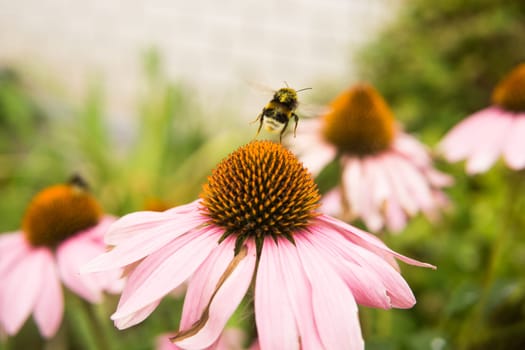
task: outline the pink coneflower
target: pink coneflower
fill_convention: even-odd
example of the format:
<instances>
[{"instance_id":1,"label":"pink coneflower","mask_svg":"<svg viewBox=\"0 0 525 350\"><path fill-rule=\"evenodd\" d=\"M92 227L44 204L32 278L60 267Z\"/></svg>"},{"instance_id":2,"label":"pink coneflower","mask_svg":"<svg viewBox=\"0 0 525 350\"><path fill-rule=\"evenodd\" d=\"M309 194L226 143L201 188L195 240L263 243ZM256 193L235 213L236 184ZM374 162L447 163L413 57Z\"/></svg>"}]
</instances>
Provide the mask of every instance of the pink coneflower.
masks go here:
<instances>
[{"instance_id":1,"label":"pink coneflower","mask_svg":"<svg viewBox=\"0 0 525 350\"><path fill-rule=\"evenodd\" d=\"M113 248L87 265L85 271L98 271L126 267L130 272L116 312L111 316L118 328L123 329L141 322L157 307L161 299L184 281L189 280L179 332L170 340L183 349L206 349L216 342L230 317L249 290L253 290L254 308L260 349L364 349L357 314L357 303L380 308L408 308L414 305L415 299L408 285L399 273L394 257L414 265L432 267L401 255L389 249L376 237L317 211L320 196L312 177L292 153L279 144L266 141L255 141L234 152L220 163L210 176L199 200L162 212L137 212L125 216L112 225L105 238Z\"/></svg>"},{"instance_id":2,"label":"pink coneflower","mask_svg":"<svg viewBox=\"0 0 525 350\"><path fill-rule=\"evenodd\" d=\"M117 271L109 273L92 275L79 275L78 268L106 250L102 235L114 219L103 215L100 206L87 191L85 184L78 176L68 184L52 186L38 193L30 203L24 217L21 231L0 234L0 323L9 336L17 333L31 313L42 335L47 338L52 337L57 331L61 323L64 305L61 282L73 292L89 302L99 302L103 290L118 291Z\"/></svg>"},{"instance_id":3,"label":"pink coneflower","mask_svg":"<svg viewBox=\"0 0 525 350\"><path fill-rule=\"evenodd\" d=\"M519 170L525 168L525 63L522 63L509 73L495 88L492 95L492 105L466 118L448 132L441 142L439 148L447 159L452 162L466 160L466 171L470 174L482 173L488 170L501 155L509 167L514 170Z\"/></svg>"},{"instance_id":4,"label":"pink coneflower","mask_svg":"<svg viewBox=\"0 0 525 350\"><path fill-rule=\"evenodd\" d=\"M329 111L322 117L314 120L305 120L297 131L297 138L293 140L292 145L307 168L315 175L319 174L328 164L335 160L339 161L340 175L339 183L326 197L327 206L336 210L333 214L341 217L345 220L362 219L370 231L378 231L385 226L392 231L398 231L404 228L408 217L416 215L420 210L429 217L435 217L438 208L446 202L441 188L450 184L452 179L433 168L432 161L425 147L413 137L403 132L397 127L392 113L384 100L374 88L366 84L359 84L343 92L330 105Z\"/></svg>"}]
</instances>

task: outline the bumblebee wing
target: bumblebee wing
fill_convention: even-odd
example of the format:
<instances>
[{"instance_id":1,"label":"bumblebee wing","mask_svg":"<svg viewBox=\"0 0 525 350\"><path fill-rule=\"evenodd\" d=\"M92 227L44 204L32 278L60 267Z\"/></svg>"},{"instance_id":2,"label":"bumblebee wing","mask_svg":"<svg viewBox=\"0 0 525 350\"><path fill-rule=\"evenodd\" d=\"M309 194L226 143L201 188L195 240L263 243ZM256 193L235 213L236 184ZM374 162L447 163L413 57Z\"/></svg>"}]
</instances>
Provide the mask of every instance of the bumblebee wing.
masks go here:
<instances>
[{"instance_id":1,"label":"bumblebee wing","mask_svg":"<svg viewBox=\"0 0 525 350\"><path fill-rule=\"evenodd\" d=\"M263 94L267 97L271 97L275 92L276 90L262 83L254 81L248 80L247 79L246 84L251 88L249 89L256 92L259 94Z\"/></svg>"},{"instance_id":2,"label":"bumblebee wing","mask_svg":"<svg viewBox=\"0 0 525 350\"><path fill-rule=\"evenodd\" d=\"M330 106L324 105L320 105L304 103L300 103L296 111L300 118L311 119L319 117L324 115L330 112L331 110Z\"/></svg>"}]
</instances>

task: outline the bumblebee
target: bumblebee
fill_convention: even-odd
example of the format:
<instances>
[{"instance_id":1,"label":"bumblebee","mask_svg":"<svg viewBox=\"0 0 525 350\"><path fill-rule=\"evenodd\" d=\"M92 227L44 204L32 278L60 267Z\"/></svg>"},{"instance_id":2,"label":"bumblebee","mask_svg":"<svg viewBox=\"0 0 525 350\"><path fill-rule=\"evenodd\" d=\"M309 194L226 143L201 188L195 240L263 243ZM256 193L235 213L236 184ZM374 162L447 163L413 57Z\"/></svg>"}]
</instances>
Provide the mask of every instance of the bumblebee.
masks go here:
<instances>
[{"instance_id":1,"label":"bumblebee","mask_svg":"<svg viewBox=\"0 0 525 350\"><path fill-rule=\"evenodd\" d=\"M285 87L275 91L273 97L263 109L254 122L259 121L259 126L256 135L258 135L263 125L264 125L266 130L270 132L280 132L279 139L281 141L283 135L286 130L291 119L293 119L295 123L294 128L294 137L295 135L299 117L295 112L298 106L297 92L307 90L312 88L306 88L298 90L289 87Z\"/></svg>"}]
</instances>

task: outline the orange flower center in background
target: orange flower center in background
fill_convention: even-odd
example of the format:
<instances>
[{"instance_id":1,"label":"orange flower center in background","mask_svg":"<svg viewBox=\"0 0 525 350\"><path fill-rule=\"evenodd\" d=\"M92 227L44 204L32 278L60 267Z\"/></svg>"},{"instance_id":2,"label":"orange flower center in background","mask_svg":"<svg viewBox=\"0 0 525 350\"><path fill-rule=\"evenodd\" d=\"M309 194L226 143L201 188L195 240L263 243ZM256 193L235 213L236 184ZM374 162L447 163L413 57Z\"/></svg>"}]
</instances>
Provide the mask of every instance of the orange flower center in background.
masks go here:
<instances>
[{"instance_id":1,"label":"orange flower center in background","mask_svg":"<svg viewBox=\"0 0 525 350\"><path fill-rule=\"evenodd\" d=\"M324 123L322 131L325 139L336 146L341 151L347 153L361 155L373 154L388 149L393 141L395 129L395 121L393 115L382 96L372 87L366 84L359 84L339 95L330 105L330 110L324 117Z\"/></svg>"},{"instance_id":2,"label":"orange flower center in background","mask_svg":"<svg viewBox=\"0 0 525 350\"><path fill-rule=\"evenodd\" d=\"M236 250L240 249L245 239L249 237L255 237L259 249L265 236L284 236L293 242L293 232L308 225L310 219L317 215L315 210L319 205L320 196L316 185L311 175L291 152L279 144L268 141L253 141L237 150L221 161L208 179L208 184L204 185L201 196L206 214L213 223L227 230L224 238L231 234L237 235Z\"/></svg>"},{"instance_id":3,"label":"orange flower center in background","mask_svg":"<svg viewBox=\"0 0 525 350\"><path fill-rule=\"evenodd\" d=\"M54 247L69 237L81 231L97 224L102 214L102 209L92 195L88 192L84 182L79 178L75 177L69 184L56 185L45 189L36 195L32 200L26 210L23 220L22 229L28 241L34 246L45 246Z\"/></svg>"},{"instance_id":4,"label":"orange flower center in background","mask_svg":"<svg viewBox=\"0 0 525 350\"><path fill-rule=\"evenodd\" d=\"M495 88L492 95L492 103L504 109L515 112L525 112L525 63L522 63L514 69L506 76L505 76Z\"/></svg>"}]
</instances>

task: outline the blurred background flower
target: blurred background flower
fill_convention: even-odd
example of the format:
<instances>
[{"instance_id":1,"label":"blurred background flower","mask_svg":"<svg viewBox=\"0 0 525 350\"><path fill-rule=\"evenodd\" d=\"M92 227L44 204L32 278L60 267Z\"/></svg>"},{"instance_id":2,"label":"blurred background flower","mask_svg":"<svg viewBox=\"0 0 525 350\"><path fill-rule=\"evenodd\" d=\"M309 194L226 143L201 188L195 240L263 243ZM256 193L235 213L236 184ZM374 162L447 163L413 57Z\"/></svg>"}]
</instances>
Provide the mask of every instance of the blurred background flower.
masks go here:
<instances>
[{"instance_id":1,"label":"blurred background flower","mask_svg":"<svg viewBox=\"0 0 525 350\"><path fill-rule=\"evenodd\" d=\"M506 165L513 170L519 170L525 167L525 63L522 63L505 76L501 82L494 88L492 96L492 106L481 110L463 120L445 135L439 146L445 157L450 161L467 160L466 171L470 174L480 173L488 170L500 156L504 158Z\"/></svg>"},{"instance_id":2,"label":"blurred background flower","mask_svg":"<svg viewBox=\"0 0 525 350\"><path fill-rule=\"evenodd\" d=\"M397 123L386 101L370 84L359 83L339 94L329 105L329 111L317 119L303 122L297 140L290 140L291 147L298 153L305 164L314 174L319 175L330 163L335 162L338 169L335 181L331 184L332 188L324 197L324 206L338 216L348 221L360 218L366 225L369 230L378 231L384 228L394 232L399 232L406 226L408 218L422 212L431 218L437 219L440 208L448 202L441 188L452 185L452 178L436 170L426 147L415 138L405 133Z\"/></svg>"}]
</instances>

